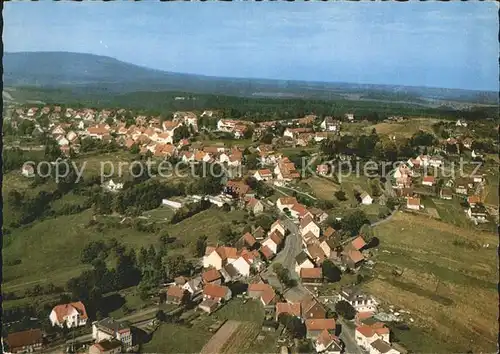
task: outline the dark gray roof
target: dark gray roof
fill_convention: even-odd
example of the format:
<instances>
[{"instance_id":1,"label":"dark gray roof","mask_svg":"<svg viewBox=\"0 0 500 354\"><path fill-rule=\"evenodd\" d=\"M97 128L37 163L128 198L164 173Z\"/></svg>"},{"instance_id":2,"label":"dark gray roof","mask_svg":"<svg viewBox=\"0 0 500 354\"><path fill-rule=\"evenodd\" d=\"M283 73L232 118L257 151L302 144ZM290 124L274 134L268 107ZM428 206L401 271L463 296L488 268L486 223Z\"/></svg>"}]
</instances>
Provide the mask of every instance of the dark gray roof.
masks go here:
<instances>
[{"instance_id":1,"label":"dark gray roof","mask_svg":"<svg viewBox=\"0 0 500 354\"><path fill-rule=\"evenodd\" d=\"M297 255L296 258L295 258L298 264L301 264L307 260L309 260L309 258L307 254L303 251Z\"/></svg>"},{"instance_id":2,"label":"dark gray roof","mask_svg":"<svg viewBox=\"0 0 500 354\"><path fill-rule=\"evenodd\" d=\"M114 340L104 340L95 344L101 346L104 351L108 351L113 349L121 347L122 343L120 341L116 340L112 339Z\"/></svg>"},{"instance_id":3,"label":"dark gray roof","mask_svg":"<svg viewBox=\"0 0 500 354\"><path fill-rule=\"evenodd\" d=\"M385 353L389 351L391 348L391 346L387 343L384 341L380 339L377 339L377 340L371 343L371 346L376 349L381 353Z\"/></svg>"},{"instance_id":4,"label":"dark gray roof","mask_svg":"<svg viewBox=\"0 0 500 354\"><path fill-rule=\"evenodd\" d=\"M107 332L113 335L117 331L130 329L130 328L127 324L122 322L118 322L113 319L109 317L97 322L96 323L96 327L103 331Z\"/></svg>"},{"instance_id":5,"label":"dark gray roof","mask_svg":"<svg viewBox=\"0 0 500 354\"><path fill-rule=\"evenodd\" d=\"M235 277L239 275L239 273L237 269L231 264L229 264L225 266L224 269L228 274L231 277Z\"/></svg>"}]
</instances>

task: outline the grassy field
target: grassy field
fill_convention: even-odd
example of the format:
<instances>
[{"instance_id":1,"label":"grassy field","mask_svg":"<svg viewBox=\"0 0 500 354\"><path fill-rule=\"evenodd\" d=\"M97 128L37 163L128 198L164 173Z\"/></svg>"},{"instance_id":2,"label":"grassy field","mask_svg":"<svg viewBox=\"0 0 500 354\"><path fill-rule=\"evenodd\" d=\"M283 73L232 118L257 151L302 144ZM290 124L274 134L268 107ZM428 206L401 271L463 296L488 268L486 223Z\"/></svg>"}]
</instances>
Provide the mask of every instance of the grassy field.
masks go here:
<instances>
[{"instance_id":1,"label":"grassy field","mask_svg":"<svg viewBox=\"0 0 500 354\"><path fill-rule=\"evenodd\" d=\"M416 352L465 352L470 349L476 352L495 352L498 329L495 325L498 311L497 290L496 249L498 242L497 237L493 234L463 229L434 219L402 213L397 213L391 221L375 227L374 232L381 241L375 269L378 277L362 285L365 289L384 303L393 305L411 312L411 316L415 319L416 330L425 333L425 337L420 340L410 333L400 333L401 343ZM396 277L391 273L396 268L404 271L401 276ZM491 246L488 250L480 246L487 243Z\"/></svg>"},{"instance_id":2,"label":"grassy field","mask_svg":"<svg viewBox=\"0 0 500 354\"><path fill-rule=\"evenodd\" d=\"M197 214L174 225L169 225L166 229L172 237L176 237L185 247L176 251L188 255L192 254L192 248L199 236L203 235L207 236L209 243L214 244L216 243L220 234L221 227L228 225L234 229L238 228L233 223L233 221L240 222L244 221L245 217L245 211L241 210L237 210L229 212L225 212L219 209L214 207Z\"/></svg>"},{"instance_id":3,"label":"grassy field","mask_svg":"<svg viewBox=\"0 0 500 354\"><path fill-rule=\"evenodd\" d=\"M199 326L191 328L181 325L164 323L154 332L153 337L148 343L144 344L141 348L141 353L199 353L212 334L206 328Z\"/></svg>"},{"instance_id":4,"label":"grassy field","mask_svg":"<svg viewBox=\"0 0 500 354\"><path fill-rule=\"evenodd\" d=\"M337 200L334 195L336 191L340 190L340 187L332 181L325 178L314 176L309 178L305 181L310 187L318 198L325 200L335 201Z\"/></svg>"},{"instance_id":5,"label":"grassy field","mask_svg":"<svg viewBox=\"0 0 500 354\"><path fill-rule=\"evenodd\" d=\"M369 133L375 128L378 135L392 135L397 137L395 138L408 138L420 130L432 132L432 125L440 120L425 118L420 119L418 118L413 118L403 122L386 122L380 123L373 125L368 126L363 129L365 133Z\"/></svg>"},{"instance_id":6,"label":"grassy field","mask_svg":"<svg viewBox=\"0 0 500 354\"><path fill-rule=\"evenodd\" d=\"M17 259L21 259L21 264L13 266L4 266L4 272L3 285L6 291L17 289L24 286L31 286L37 283L53 282L57 284L63 284L71 277L77 275L88 267L80 263L80 252L89 241L108 239L115 237L120 242L129 247L138 248L157 242L157 235L139 232L133 229L111 229L98 233L86 226L91 217L92 211L88 210L79 214L63 216L38 222L26 227L14 230L8 237L7 243L4 239L4 261L8 262Z\"/></svg>"}]
</instances>

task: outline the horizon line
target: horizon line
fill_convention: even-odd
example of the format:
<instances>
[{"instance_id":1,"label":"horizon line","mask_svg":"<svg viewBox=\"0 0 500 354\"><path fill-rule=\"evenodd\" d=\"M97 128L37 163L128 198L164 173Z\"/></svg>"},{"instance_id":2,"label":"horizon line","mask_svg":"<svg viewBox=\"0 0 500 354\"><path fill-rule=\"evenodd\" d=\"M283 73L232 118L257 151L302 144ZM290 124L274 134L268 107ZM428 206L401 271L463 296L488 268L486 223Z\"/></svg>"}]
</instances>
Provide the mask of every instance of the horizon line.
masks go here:
<instances>
[{"instance_id":1,"label":"horizon line","mask_svg":"<svg viewBox=\"0 0 500 354\"><path fill-rule=\"evenodd\" d=\"M206 75L206 74L190 72L183 72L171 71L149 67L122 60L111 56L86 52L58 51L15 51L14 52L4 51L4 55L9 54L38 53L64 53L71 54L86 55L107 58L115 60L119 62L149 70L158 71L164 73L168 73L186 75L200 76L208 78L247 80L262 80L284 82L309 83L324 84L344 84L370 86L379 86L394 87L411 88L432 89L449 90L496 93L500 92L500 86L496 91L492 89L477 89L450 87L443 87L419 85L406 85L382 83L367 83L343 81L322 81L308 80L286 79L267 78L257 77L220 76Z\"/></svg>"}]
</instances>

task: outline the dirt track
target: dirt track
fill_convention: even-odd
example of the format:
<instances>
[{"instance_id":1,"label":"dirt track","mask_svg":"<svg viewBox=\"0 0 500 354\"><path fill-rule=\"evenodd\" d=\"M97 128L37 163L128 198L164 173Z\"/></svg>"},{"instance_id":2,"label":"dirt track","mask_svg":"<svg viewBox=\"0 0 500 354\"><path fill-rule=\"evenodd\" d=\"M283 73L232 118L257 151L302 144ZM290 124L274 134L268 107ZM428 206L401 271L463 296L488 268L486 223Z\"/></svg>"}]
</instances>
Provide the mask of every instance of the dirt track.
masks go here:
<instances>
[{"instance_id":1,"label":"dirt track","mask_svg":"<svg viewBox=\"0 0 500 354\"><path fill-rule=\"evenodd\" d=\"M220 353L222 348L226 342L231 336L238 328L242 322L230 320L225 323L212 337L205 345L201 350L200 354L215 354Z\"/></svg>"}]
</instances>

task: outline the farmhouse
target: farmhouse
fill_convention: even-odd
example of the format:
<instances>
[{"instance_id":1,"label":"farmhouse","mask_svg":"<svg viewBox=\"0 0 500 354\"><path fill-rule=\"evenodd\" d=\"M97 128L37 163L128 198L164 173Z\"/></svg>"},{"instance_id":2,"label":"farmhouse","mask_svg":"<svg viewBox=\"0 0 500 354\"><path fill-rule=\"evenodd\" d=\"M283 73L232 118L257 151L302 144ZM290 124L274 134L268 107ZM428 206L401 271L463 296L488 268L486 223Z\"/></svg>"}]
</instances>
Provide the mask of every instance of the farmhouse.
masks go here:
<instances>
[{"instance_id":1,"label":"farmhouse","mask_svg":"<svg viewBox=\"0 0 500 354\"><path fill-rule=\"evenodd\" d=\"M246 208L251 211L255 214L259 214L263 212L264 211L264 207L263 203L259 200L255 198L250 198L247 203Z\"/></svg>"},{"instance_id":2,"label":"farmhouse","mask_svg":"<svg viewBox=\"0 0 500 354\"><path fill-rule=\"evenodd\" d=\"M440 198L443 199L448 200L452 200L453 196L453 191L449 188L442 188L440 192Z\"/></svg>"},{"instance_id":3,"label":"farmhouse","mask_svg":"<svg viewBox=\"0 0 500 354\"><path fill-rule=\"evenodd\" d=\"M262 243L263 246L267 246L274 254L277 254L281 248L283 242L283 238L284 236L277 230L273 232L269 234L269 235Z\"/></svg>"},{"instance_id":4,"label":"farmhouse","mask_svg":"<svg viewBox=\"0 0 500 354\"><path fill-rule=\"evenodd\" d=\"M189 292L192 296L197 294L198 293L202 290L202 279L201 277L197 277L190 280L183 285L183 289L184 289Z\"/></svg>"},{"instance_id":5,"label":"farmhouse","mask_svg":"<svg viewBox=\"0 0 500 354\"><path fill-rule=\"evenodd\" d=\"M286 233L285 227L284 226L282 222L279 219L275 221L271 226L269 233L274 233L272 232L278 231L281 235L285 235Z\"/></svg>"},{"instance_id":6,"label":"farmhouse","mask_svg":"<svg viewBox=\"0 0 500 354\"><path fill-rule=\"evenodd\" d=\"M278 321L281 314L286 314L294 316L300 318L301 316L301 304L299 303L280 302L276 304L276 312L275 310L276 317L276 321Z\"/></svg>"},{"instance_id":7,"label":"farmhouse","mask_svg":"<svg viewBox=\"0 0 500 354\"><path fill-rule=\"evenodd\" d=\"M467 198L467 203L468 201L469 206L473 207L474 206L477 204L481 203L480 197L476 195L472 195Z\"/></svg>"},{"instance_id":8,"label":"farmhouse","mask_svg":"<svg viewBox=\"0 0 500 354\"><path fill-rule=\"evenodd\" d=\"M65 324L69 328L82 326L86 324L88 318L84 304L81 301L65 304L55 306L49 316L52 326L58 326L62 328Z\"/></svg>"},{"instance_id":9,"label":"farmhouse","mask_svg":"<svg viewBox=\"0 0 500 354\"><path fill-rule=\"evenodd\" d=\"M323 330L314 343L315 349L317 353L340 354L343 352L342 344L339 338L325 330Z\"/></svg>"},{"instance_id":10,"label":"farmhouse","mask_svg":"<svg viewBox=\"0 0 500 354\"><path fill-rule=\"evenodd\" d=\"M294 205L298 203L296 199L297 198L291 197L280 197L282 198L278 198L276 202L276 205L279 210L283 212L285 208L290 210Z\"/></svg>"},{"instance_id":11,"label":"farmhouse","mask_svg":"<svg viewBox=\"0 0 500 354\"><path fill-rule=\"evenodd\" d=\"M326 176L328 174L329 170L329 166L326 164L321 164L316 166L316 171L319 175Z\"/></svg>"},{"instance_id":12,"label":"farmhouse","mask_svg":"<svg viewBox=\"0 0 500 354\"><path fill-rule=\"evenodd\" d=\"M267 306L274 302L276 295L273 288L268 284L261 282L257 283L253 283L248 285L247 293L249 297L256 299L258 298L263 305Z\"/></svg>"},{"instance_id":13,"label":"farmhouse","mask_svg":"<svg viewBox=\"0 0 500 354\"><path fill-rule=\"evenodd\" d=\"M339 130L339 124L333 118L333 117L328 116L321 122L320 126L323 131L331 132L335 132Z\"/></svg>"},{"instance_id":14,"label":"farmhouse","mask_svg":"<svg viewBox=\"0 0 500 354\"><path fill-rule=\"evenodd\" d=\"M305 299L300 303L301 307L301 315L303 320L310 319L322 319L326 318L327 311L323 305L319 301L314 298L310 296Z\"/></svg>"}]
</instances>

